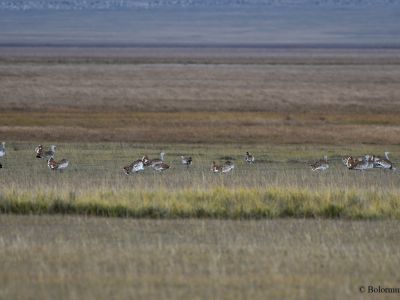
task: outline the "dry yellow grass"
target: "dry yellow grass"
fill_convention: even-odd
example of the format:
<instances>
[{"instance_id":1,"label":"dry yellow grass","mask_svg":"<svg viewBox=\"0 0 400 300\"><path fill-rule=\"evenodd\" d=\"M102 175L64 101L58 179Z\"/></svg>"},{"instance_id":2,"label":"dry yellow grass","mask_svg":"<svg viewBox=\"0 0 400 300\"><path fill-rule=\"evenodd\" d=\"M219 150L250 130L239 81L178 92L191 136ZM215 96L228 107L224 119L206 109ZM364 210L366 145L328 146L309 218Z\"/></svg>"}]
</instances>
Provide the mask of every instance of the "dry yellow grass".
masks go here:
<instances>
[{"instance_id":1,"label":"dry yellow grass","mask_svg":"<svg viewBox=\"0 0 400 300\"><path fill-rule=\"evenodd\" d=\"M43 62L14 64L0 63L0 110L29 110L44 111L58 109L77 109L85 111L229 111L309 112L372 113L395 113L400 111L400 106L397 95L400 75L400 65L371 65L367 63L361 65L345 64L320 65L270 64L249 65L177 64L95 64L85 63L71 64L65 63L55 64L49 63Z\"/></svg>"},{"instance_id":2,"label":"dry yellow grass","mask_svg":"<svg viewBox=\"0 0 400 300\"><path fill-rule=\"evenodd\" d=\"M354 222L310 220L227 221L215 220L145 220L34 216L0 216L0 258L2 265L0 272L1 289L0 297L6 299L37 298L44 299L155 299L363 299L367 298L392 299L397 297L392 294L364 294L359 291L360 286L398 287L400 262L398 232L399 221Z\"/></svg>"}]
</instances>

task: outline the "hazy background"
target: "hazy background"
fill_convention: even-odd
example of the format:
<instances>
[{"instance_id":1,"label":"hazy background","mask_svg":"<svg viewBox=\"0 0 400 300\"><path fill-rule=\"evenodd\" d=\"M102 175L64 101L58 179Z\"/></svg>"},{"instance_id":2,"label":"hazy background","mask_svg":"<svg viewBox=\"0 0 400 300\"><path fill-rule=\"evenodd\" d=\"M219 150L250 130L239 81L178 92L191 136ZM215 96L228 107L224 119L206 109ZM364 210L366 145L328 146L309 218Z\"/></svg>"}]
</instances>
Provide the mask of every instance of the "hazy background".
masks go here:
<instances>
[{"instance_id":1,"label":"hazy background","mask_svg":"<svg viewBox=\"0 0 400 300\"><path fill-rule=\"evenodd\" d=\"M0 2L0 46L54 45L71 46L87 45L96 46L136 46L146 44L154 46L162 46L166 44L188 44L217 45L226 44L258 46L263 45L284 44L338 46L396 47L400 45L400 5L397 1L325 0L291 0L268 0L248 1L244 0L204 1L177 0L173 1L164 0L154 1L112 1L108 0L86 1L25 1L8 0Z\"/></svg>"}]
</instances>

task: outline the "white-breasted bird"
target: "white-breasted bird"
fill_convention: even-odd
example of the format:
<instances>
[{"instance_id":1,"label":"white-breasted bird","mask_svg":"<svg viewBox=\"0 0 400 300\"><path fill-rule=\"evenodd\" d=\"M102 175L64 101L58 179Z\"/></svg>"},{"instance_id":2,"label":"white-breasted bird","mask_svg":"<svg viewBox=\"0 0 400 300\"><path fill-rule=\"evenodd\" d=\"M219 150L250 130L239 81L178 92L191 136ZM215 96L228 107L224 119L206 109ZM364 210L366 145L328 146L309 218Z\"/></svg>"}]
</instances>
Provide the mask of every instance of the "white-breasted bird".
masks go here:
<instances>
[{"instance_id":1,"label":"white-breasted bird","mask_svg":"<svg viewBox=\"0 0 400 300\"><path fill-rule=\"evenodd\" d=\"M222 166L217 164L214 160L212 163L211 170L212 172L217 173L222 172Z\"/></svg>"},{"instance_id":2,"label":"white-breasted bird","mask_svg":"<svg viewBox=\"0 0 400 300\"><path fill-rule=\"evenodd\" d=\"M383 158L376 156L374 158L373 163L375 168L380 168L385 169L396 170L396 168L394 168L393 163L390 161L389 156L390 152L385 152L385 157Z\"/></svg>"},{"instance_id":3,"label":"white-breasted bird","mask_svg":"<svg viewBox=\"0 0 400 300\"><path fill-rule=\"evenodd\" d=\"M192 157L188 156L190 157L181 156L181 160L182 164L187 166L188 168L192 163Z\"/></svg>"},{"instance_id":4,"label":"white-breasted bird","mask_svg":"<svg viewBox=\"0 0 400 300\"><path fill-rule=\"evenodd\" d=\"M212 164L211 171L214 173L227 173L233 170L234 168L234 164L230 161L226 161L224 165L218 165L214 160Z\"/></svg>"},{"instance_id":5,"label":"white-breasted bird","mask_svg":"<svg viewBox=\"0 0 400 300\"><path fill-rule=\"evenodd\" d=\"M53 157L50 157L48 161L48 166L51 170L58 171L56 170L62 171L68 167L69 165L69 161L65 159L63 159L57 162L58 161L55 161Z\"/></svg>"},{"instance_id":6,"label":"white-breasted bird","mask_svg":"<svg viewBox=\"0 0 400 300\"><path fill-rule=\"evenodd\" d=\"M154 167L157 164L163 163L164 161L165 152L162 151L160 154L160 159L149 159L147 155L143 156L142 161L143 159L144 166L150 166Z\"/></svg>"},{"instance_id":7,"label":"white-breasted bird","mask_svg":"<svg viewBox=\"0 0 400 300\"><path fill-rule=\"evenodd\" d=\"M246 162L250 164L253 163L254 163L255 159L253 155L248 152L246 152L245 159Z\"/></svg>"},{"instance_id":8,"label":"white-breasted bird","mask_svg":"<svg viewBox=\"0 0 400 300\"><path fill-rule=\"evenodd\" d=\"M139 159L141 160L137 160L128 165L123 167L123 170L126 175L133 174L131 173L136 173L144 170L144 166L143 159Z\"/></svg>"},{"instance_id":9,"label":"white-breasted bird","mask_svg":"<svg viewBox=\"0 0 400 300\"><path fill-rule=\"evenodd\" d=\"M39 145L35 148L36 158L42 158L44 150L43 152L43 146L41 144Z\"/></svg>"},{"instance_id":10,"label":"white-breasted bird","mask_svg":"<svg viewBox=\"0 0 400 300\"><path fill-rule=\"evenodd\" d=\"M163 162L159 162L155 164L152 164L152 168L156 171L160 171L159 172L169 169L170 167L169 165Z\"/></svg>"},{"instance_id":11,"label":"white-breasted bird","mask_svg":"<svg viewBox=\"0 0 400 300\"><path fill-rule=\"evenodd\" d=\"M329 168L329 165L326 154L323 159L316 161L315 162L310 164L312 171L322 170L323 171Z\"/></svg>"},{"instance_id":12,"label":"white-breasted bird","mask_svg":"<svg viewBox=\"0 0 400 300\"><path fill-rule=\"evenodd\" d=\"M362 159L360 161L360 158L354 158L351 156L350 156L345 159L344 160L345 165L351 170L359 170L361 171L371 169L374 167L373 159L372 156L368 155L367 155Z\"/></svg>"},{"instance_id":13,"label":"white-breasted bird","mask_svg":"<svg viewBox=\"0 0 400 300\"><path fill-rule=\"evenodd\" d=\"M38 158L40 158L48 160L51 158L54 158L56 150L56 146L55 145L51 145L50 150L44 151L43 152L43 147L44 146L40 145L35 148L36 156Z\"/></svg>"},{"instance_id":14,"label":"white-breasted bird","mask_svg":"<svg viewBox=\"0 0 400 300\"><path fill-rule=\"evenodd\" d=\"M222 173L227 173L233 170L235 166L234 165L231 161L226 161L224 165L222 167Z\"/></svg>"},{"instance_id":15,"label":"white-breasted bird","mask_svg":"<svg viewBox=\"0 0 400 300\"><path fill-rule=\"evenodd\" d=\"M4 157L6 155L5 142L2 142L1 146L0 147L0 157Z\"/></svg>"},{"instance_id":16,"label":"white-breasted bird","mask_svg":"<svg viewBox=\"0 0 400 300\"><path fill-rule=\"evenodd\" d=\"M362 161L363 158L355 158L352 156L344 156L342 159L343 164L347 167L349 168L350 163L354 161Z\"/></svg>"}]
</instances>

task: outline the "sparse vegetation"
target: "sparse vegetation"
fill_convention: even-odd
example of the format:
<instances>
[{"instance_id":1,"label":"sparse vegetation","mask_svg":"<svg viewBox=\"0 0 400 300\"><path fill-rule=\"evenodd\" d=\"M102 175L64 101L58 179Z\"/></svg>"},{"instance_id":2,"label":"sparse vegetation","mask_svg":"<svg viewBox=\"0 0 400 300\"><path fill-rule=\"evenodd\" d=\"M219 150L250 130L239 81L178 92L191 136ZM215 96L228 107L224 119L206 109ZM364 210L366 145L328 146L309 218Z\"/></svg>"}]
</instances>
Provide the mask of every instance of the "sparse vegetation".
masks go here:
<instances>
[{"instance_id":1,"label":"sparse vegetation","mask_svg":"<svg viewBox=\"0 0 400 300\"><path fill-rule=\"evenodd\" d=\"M137 299L318 299L364 299L373 295L360 293L359 288L367 285L394 287L398 285L400 264L398 231L399 221L363 221L284 219L251 221L205 220L147 220L53 216L10 216L2 215L0 219L0 259L2 263L0 278L3 287L0 291L1 298L8 299L26 298L55 299ZM397 298L392 294L382 295L378 298Z\"/></svg>"},{"instance_id":2,"label":"sparse vegetation","mask_svg":"<svg viewBox=\"0 0 400 300\"><path fill-rule=\"evenodd\" d=\"M34 58L0 57L0 138L7 141L7 155L1 159L0 182L0 283L0 298L83 299L141 298L146 299L365 299L358 287L372 285L398 287L400 265L398 231L400 216L400 172L377 170L364 172L350 171L340 162L343 155L382 154L388 150L395 165L400 168L400 131L398 91L400 70L397 49L391 57L360 54L310 57L307 53L291 57L267 57L257 54L241 57L203 57L183 60L177 56L164 58L168 65L160 64L164 57L100 58L108 50L94 49L98 58ZM158 157L161 150L166 152L165 160L172 167L164 173L156 173L151 169L129 176L123 174L122 167L146 154L151 158ZM50 171L44 160L36 159L34 149L40 143L57 145L56 159L67 158L71 163L64 173ZM210 165L214 161L234 161L235 168L230 174L211 174ZM312 172L307 164L326 155L331 167L325 172ZM193 157L193 165L187 168L181 164L181 155ZM255 164L249 165L243 161L247 150L255 156Z\"/></svg>"},{"instance_id":3,"label":"sparse vegetation","mask_svg":"<svg viewBox=\"0 0 400 300\"><path fill-rule=\"evenodd\" d=\"M0 137L15 140L79 141L83 140L96 142L121 141L180 143L219 143L224 142L286 144L350 144L359 143L400 144L399 114L400 108L396 95L400 76L400 64L371 64L368 59L356 65L340 62L340 57L328 64L308 65L306 54L295 57L299 62L280 63L262 62L258 64L221 64L203 63L186 65L177 63L159 64L105 62L101 60L97 63L79 62L72 64L67 62L49 63L44 58L35 62L0 63ZM398 56L388 54L387 61Z\"/></svg>"},{"instance_id":4,"label":"sparse vegetation","mask_svg":"<svg viewBox=\"0 0 400 300\"><path fill-rule=\"evenodd\" d=\"M190 217L233 218L264 218L293 217L363 219L400 219L400 174L394 171L374 170L366 172L351 171L341 164L340 155L382 152L381 147L348 148L343 147L267 146L257 145L251 149L256 158L255 165L247 165L244 160L244 151L239 146L205 145L151 145L141 146L134 144L59 144L57 156L69 158L71 165L64 173L56 174L48 169L45 161L36 159L30 143L9 143L10 148L2 170L0 196L0 212L20 214L78 214L115 217L168 218ZM156 158L159 154L153 149L164 149L167 153L165 159L173 167L161 174L148 169L141 173L127 176L122 173L122 166L146 154ZM212 160L222 160L227 158L232 159L237 167L230 174L213 174L210 170ZM307 164L310 159L322 157L326 152L331 162L331 168L325 172L312 172ZM188 169L180 164L180 154L191 155L195 163ZM398 147L389 146L394 156L398 153Z\"/></svg>"}]
</instances>

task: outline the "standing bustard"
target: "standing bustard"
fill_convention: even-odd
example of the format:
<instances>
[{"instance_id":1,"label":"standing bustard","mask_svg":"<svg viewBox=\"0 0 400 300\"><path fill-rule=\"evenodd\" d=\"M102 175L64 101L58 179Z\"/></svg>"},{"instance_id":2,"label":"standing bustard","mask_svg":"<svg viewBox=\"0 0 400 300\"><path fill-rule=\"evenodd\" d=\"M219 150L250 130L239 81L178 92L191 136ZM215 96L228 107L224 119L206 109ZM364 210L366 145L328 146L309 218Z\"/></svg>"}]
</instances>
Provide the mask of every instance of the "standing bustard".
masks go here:
<instances>
[{"instance_id":1,"label":"standing bustard","mask_svg":"<svg viewBox=\"0 0 400 300\"><path fill-rule=\"evenodd\" d=\"M246 162L250 164L254 163L255 159L253 155L248 152L246 152L245 159Z\"/></svg>"},{"instance_id":2,"label":"standing bustard","mask_svg":"<svg viewBox=\"0 0 400 300\"><path fill-rule=\"evenodd\" d=\"M166 153L162 151L160 154L160 159L149 159L147 155L143 156L142 160L144 164L144 166L151 166L153 167L158 164L163 163L165 154Z\"/></svg>"},{"instance_id":3,"label":"standing bustard","mask_svg":"<svg viewBox=\"0 0 400 300\"><path fill-rule=\"evenodd\" d=\"M51 145L50 150L46 151L43 150L43 146L41 145L39 145L35 148L36 158L39 158L49 160L50 158L54 158L56 150L56 146L55 145Z\"/></svg>"},{"instance_id":4,"label":"standing bustard","mask_svg":"<svg viewBox=\"0 0 400 300\"><path fill-rule=\"evenodd\" d=\"M6 155L5 142L2 142L1 146L0 147L0 157L4 157Z\"/></svg>"},{"instance_id":5,"label":"standing bustard","mask_svg":"<svg viewBox=\"0 0 400 300\"><path fill-rule=\"evenodd\" d=\"M44 150L43 152L43 146L41 144L39 145L35 148L36 158L40 158L38 159L42 158Z\"/></svg>"},{"instance_id":6,"label":"standing bustard","mask_svg":"<svg viewBox=\"0 0 400 300\"><path fill-rule=\"evenodd\" d=\"M0 157L4 157L6 155L5 142L2 142L1 146L0 147ZM0 168L1 168L3 167L1 163L0 164Z\"/></svg>"},{"instance_id":7,"label":"standing bustard","mask_svg":"<svg viewBox=\"0 0 400 300\"><path fill-rule=\"evenodd\" d=\"M170 167L168 164L164 163L164 159L165 153L163 150L160 154L160 159L149 159L147 155L145 155L142 159L145 167L146 166L151 166L155 171L159 171L160 172L169 169Z\"/></svg>"},{"instance_id":8,"label":"standing bustard","mask_svg":"<svg viewBox=\"0 0 400 300\"><path fill-rule=\"evenodd\" d=\"M192 157L188 156L190 157L181 156L181 160L182 164L187 166L188 168L192 163Z\"/></svg>"}]
</instances>

